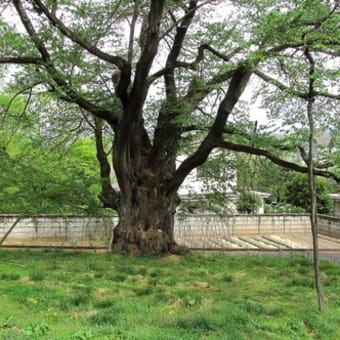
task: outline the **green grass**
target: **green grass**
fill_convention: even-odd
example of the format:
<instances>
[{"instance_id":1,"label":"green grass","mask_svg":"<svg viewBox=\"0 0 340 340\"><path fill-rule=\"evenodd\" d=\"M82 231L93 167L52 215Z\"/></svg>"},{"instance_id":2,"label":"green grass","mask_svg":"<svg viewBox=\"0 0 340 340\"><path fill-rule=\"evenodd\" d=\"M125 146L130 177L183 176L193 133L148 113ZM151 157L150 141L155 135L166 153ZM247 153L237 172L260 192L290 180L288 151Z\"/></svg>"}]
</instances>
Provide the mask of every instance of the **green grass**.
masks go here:
<instances>
[{"instance_id":1,"label":"green grass","mask_svg":"<svg viewBox=\"0 0 340 340\"><path fill-rule=\"evenodd\" d=\"M322 315L318 312L313 285L313 274L311 261L302 257L291 258L246 256L231 257L220 255L189 254L183 257L172 256L161 258L119 256L111 254L92 254L56 251L10 251L0 250L0 339L18 340L33 339L77 340L90 339L161 339L233 339L320 339L331 340L340 339L340 265L329 262L321 262L322 278L326 300L326 310Z\"/></svg>"}]
</instances>

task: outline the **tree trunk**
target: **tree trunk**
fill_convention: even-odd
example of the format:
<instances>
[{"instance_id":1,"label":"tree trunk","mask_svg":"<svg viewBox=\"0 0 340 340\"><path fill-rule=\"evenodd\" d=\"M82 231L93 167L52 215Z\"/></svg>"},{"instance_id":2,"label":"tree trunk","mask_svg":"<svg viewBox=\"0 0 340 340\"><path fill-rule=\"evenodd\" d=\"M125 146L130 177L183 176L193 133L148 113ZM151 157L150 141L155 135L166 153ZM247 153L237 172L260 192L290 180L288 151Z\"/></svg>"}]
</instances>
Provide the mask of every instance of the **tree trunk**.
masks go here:
<instances>
[{"instance_id":1,"label":"tree trunk","mask_svg":"<svg viewBox=\"0 0 340 340\"><path fill-rule=\"evenodd\" d=\"M309 73L310 77L309 84L309 95L307 101L307 115L309 127L309 149L307 162L310 194L311 202L311 210L310 214L312 235L313 239L313 262L315 282L318 304L320 312L322 312L324 308L324 299L322 289L320 270L319 245L318 240L318 231L317 208L317 198L314 168L314 142L315 128L313 112L314 94L314 85L315 77L314 79L315 64L314 60L307 47L304 52L309 64Z\"/></svg>"},{"instance_id":2,"label":"tree trunk","mask_svg":"<svg viewBox=\"0 0 340 340\"><path fill-rule=\"evenodd\" d=\"M156 256L173 252L178 252L181 248L177 246L174 237L174 217L179 199L176 194L169 195L164 191L162 183L153 176L149 174L148 176L143 176L143 183L133 184L130 186L130 190L121 196L121 205L119 213L119 222L113 232L112 251L116 253L126 253L136 255L151 255Z\"/></svg>"}]
</instances>

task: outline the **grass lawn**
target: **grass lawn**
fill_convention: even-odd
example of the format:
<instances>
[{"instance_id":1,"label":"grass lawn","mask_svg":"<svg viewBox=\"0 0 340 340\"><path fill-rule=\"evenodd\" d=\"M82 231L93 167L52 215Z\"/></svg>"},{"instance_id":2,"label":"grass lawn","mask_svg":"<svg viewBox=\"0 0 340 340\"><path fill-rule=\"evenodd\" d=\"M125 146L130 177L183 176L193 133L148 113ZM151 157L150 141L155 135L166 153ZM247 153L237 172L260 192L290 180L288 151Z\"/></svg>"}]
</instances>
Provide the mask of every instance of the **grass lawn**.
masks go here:
<instances>
[{"instance_id":1,"label":"grass lawn","mask_svg":"<svg viewBox=\"0 0 340 340\"><path fill-rule=\"evenodd\" d=\"M326 311L322 314L318 313L313 285L312 266L310 260L302 257L287 259L276 257L205 255L195 253L182 257L172 256L161 258L127 257L110 254L78 253L55 251L12 251L0 250L0 339L141 339L219 339L326 339L340 339L340 265L323 261L321 266L326 300Z\"/></svg>"}]
</instances>

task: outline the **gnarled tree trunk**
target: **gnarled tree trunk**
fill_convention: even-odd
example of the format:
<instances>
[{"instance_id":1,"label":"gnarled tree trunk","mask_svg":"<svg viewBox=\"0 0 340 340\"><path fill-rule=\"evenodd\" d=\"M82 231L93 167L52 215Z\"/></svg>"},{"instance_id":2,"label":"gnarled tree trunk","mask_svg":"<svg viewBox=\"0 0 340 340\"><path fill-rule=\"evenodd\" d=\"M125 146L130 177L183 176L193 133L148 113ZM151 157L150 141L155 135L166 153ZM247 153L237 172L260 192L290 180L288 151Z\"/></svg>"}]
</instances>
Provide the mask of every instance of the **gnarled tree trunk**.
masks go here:
<instances>
[{"instance_id":1,"label":"gnarled tree trunk","mask_svg":"<svg viewBox=\"0 0 340 340\"><path fill-rule=\"evenodd\" d=\"M174 216L178 202L177 194L167 194L164 189L164 185L161 180L152 174L144 175L141 183L131 183L129 189L121 197L121 204L119 214L119 222L113 231L112 251L117 253L124 252L131 254L138 255L144 254L157 255L165 254L174 250L178 249L173 235L174 223Z\"/></svg>"},{"instance_id":2,"label":"gnarled tree trunk","mask_svg":"<svg viewBox=\"0 0 340 340\"><path fill-rule=\"evenodd\" d=\"M165 196L159 197L149 191L144 191L144 188L138 188L139 193L137 198L138 202L131 202L128 208L125 206L120 213L119 223L115 228L113 233L112 252L124 252L136 255L143 254L158 255L170 252L177 245L173 237L174 219L175 206L169 202L167 207L159 207L171 199Z\"/></svg>"}]
</instances>

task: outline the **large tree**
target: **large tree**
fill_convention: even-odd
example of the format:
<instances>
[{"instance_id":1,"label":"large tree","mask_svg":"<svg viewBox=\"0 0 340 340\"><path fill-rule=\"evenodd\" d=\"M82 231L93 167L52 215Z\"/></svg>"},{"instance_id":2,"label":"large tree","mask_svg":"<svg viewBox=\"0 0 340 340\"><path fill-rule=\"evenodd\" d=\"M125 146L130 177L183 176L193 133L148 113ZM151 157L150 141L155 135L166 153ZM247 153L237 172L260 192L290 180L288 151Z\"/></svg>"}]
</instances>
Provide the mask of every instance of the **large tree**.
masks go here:
<instances>
[{"instance_id":1,"label":"large tree","mask_svg":"<svg viewBox=\"0 0 340 340\"><path fill-rule=\"evenodd\" d=\"M306 46L315 59L313 97L323 109L320 121L334 120L334 102L339 100L336 78L338 74L335 65L340 55L339 8L338 1L315 0L263 1L241 0L220 1L108 0L3 0L0 25L1 39L0 63L21 65L21 70L15 74L18 93L46 91L54 96L54 100L63 101L73 110L78 107L81 113L80 117L93 115L102 186L101 199L105 207L111 207L118 211L120 220L114 231L112 249L116 252L159 254L178 250L173 234L174 213L179 202L177 191L191 170L205 162L212 150L219 148L262 156L280 165L306 173L308 167L280 158L281 150L288 148L284 138L273 138L271 132L248 121L247 111L241 97L248 86L257 87L271 112L273 122L284 122L293 126L305 126L305 119L296 108L310 95L308 87L308 62L304 56ZM110 127L113 141L112 154L113 168L120 190L113 189L110 179L112 170L102 142L104 124ZM176 157L189 140L194 145L181 165L176 168ZM337 178L331 169L314 169L314 174ZM273 109L274 90L282 103Z\"/></svg>"}]
</instances>

